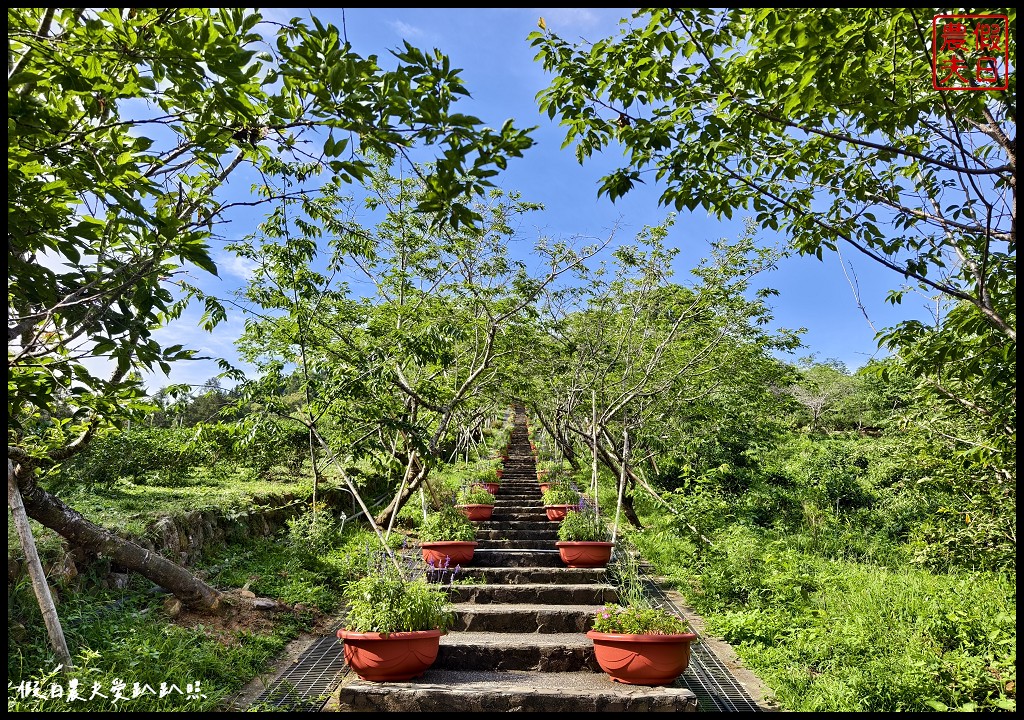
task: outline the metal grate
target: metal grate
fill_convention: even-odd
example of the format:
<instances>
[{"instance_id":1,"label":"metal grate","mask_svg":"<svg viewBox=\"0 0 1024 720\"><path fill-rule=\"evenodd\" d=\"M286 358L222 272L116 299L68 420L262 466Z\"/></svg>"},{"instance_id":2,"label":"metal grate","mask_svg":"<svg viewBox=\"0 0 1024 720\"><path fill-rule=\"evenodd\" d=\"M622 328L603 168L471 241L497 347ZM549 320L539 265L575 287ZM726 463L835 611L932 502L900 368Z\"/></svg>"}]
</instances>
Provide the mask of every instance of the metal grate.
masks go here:
<instances>
[{"instance_id":1,"label":"metal grate","mask_svg":"<svg viewBox=\"0 0 1024 720\"><path fill-rule=\"evenodd\" d=\"M307 712L317 712L322 709L348 669L343 656L344 647L335 634L336 629L332 633L319 639L305 651L299 659L256 698L251 709L272 708L278 711Z\"/></svg>"},{"instance_id":2,"label":"metal grate","mask_svg":"<svg viewBox=\"0 0 1024 720\"><path fill-rule=\"evenodd\" d=\"M698 697L698 705L701 711L742 712L760 712L765 709L758 705L720 659L703 641L699 633L691 629L698 636L698 640L691 644L691 659L687 670L680 679L681 683L693 692ZM648 592L664 606L682 615L680 608L667 596L659 585L646 576L645 582Z\"/></svg>"}]
</instances>

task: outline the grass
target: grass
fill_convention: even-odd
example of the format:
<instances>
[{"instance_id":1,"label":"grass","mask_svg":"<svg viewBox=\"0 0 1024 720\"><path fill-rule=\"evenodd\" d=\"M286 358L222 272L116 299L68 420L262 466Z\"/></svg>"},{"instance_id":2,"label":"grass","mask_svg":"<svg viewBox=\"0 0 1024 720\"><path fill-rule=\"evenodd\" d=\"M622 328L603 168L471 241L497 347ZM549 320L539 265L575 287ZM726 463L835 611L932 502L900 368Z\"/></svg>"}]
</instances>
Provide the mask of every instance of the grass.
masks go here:
<instances>
[{"instance_id":1,"label":"grass","mask_svg":"<svg viewBox=\"0 0 1024 720\"><path fill-rule=\"evenodd\" d=\"M910 565L892 568L866 562L825 557L805 551L808 543L749 526L730 525L715 535L716 549L704 550L653 522L649 530L631 535L644 554L705 618L707 631L731 643L743 660L772 690L776 699L786 710L808 712L1015 710L1015 658L1016 636L1015 577L991 572L938 573Z\"/></svg>"},{"instance_id":2,"label":"grass","mask_svg":"<svg viewBox=\"0 0 1024 720\"><path fill-rule=\"evenodd\" d=\"M64 594L58 610L75 668L66 673L59 672L41 629L34 597L26 583L18 583L9 595L9 628L22 628L9 633L9 712L116 711L210 711L220 708L226 699L259 673L302 628L295 620L284 620L269 634L238 633L227 643L208 633L203 627L187 628L176 625L160 614L160 599L147 591L145 581L137 577L125 591L96 590ZM76 687L81 699L71 699L72 690Z\"/></svg>"}]
</instances>

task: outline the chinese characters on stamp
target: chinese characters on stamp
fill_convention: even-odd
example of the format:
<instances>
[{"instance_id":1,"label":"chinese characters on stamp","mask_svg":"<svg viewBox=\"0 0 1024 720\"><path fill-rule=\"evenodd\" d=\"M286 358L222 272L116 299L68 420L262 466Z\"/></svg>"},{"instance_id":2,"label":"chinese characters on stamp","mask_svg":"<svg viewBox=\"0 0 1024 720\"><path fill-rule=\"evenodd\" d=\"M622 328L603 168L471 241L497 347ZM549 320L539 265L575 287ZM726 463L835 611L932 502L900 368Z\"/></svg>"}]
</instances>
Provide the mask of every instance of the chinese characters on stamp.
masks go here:
<instances>
[{"instance_id":1,"label":"chinese characters on stamp","mask_svg":"<svg viewBox=\"0 0 1024 720\"><path fill-rule=\"evenodd\" d=\"M932 73L933 87L938 90L1008 90L1009 52L1008 19L1006 15L990 14L936 14L932 22Z\"/></svg>"}]
</instances>

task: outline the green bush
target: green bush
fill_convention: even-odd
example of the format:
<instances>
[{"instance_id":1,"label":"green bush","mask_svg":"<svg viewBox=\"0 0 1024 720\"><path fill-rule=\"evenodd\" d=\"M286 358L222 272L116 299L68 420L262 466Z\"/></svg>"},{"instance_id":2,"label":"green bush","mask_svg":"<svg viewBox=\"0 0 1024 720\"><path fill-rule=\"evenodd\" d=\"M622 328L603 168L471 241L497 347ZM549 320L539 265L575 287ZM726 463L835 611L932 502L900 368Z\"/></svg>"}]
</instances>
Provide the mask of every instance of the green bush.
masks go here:
<instances>
[{"instance_id":1,"label":"green bush","mask_svg":"<svg viewBox=\"0 0 1024 720\"><path fill-rule=\"evenodd\" d=\"M455 617L447 592L433 587L422 576L409 580L395 569L382 566L380 571L348 584L343 593L347 608L344 624L345 628L357 632L377 632L384 633L438 629L445 630L452 626Z\"/></svg>"},{"instance_id":2,"label":"green bush","mask_svg":"<svg viewBox=\"0 0 1024 720\"><path fill-rule=\"evenodd\" d=\"M669 611L660 608L645 606L607 604L603 609L597 612L592 626L595 631L606 633L645 635L652 634L661 635L687 633L691 631L683 618Z\"/></svg>"},{"instance_id":3,"label":"green bush","mask_svg":"<svg viewBox=\"0 0 1024 720\"><path fill-rule=\"evenodd\" d=\"M592 505L581 503L576 510L570 510L560 522L558 533L559 540L567 542L606 542L610 540L610 532L603 518L599 516Z\"/></svg>"},{"instance_id":4,"label":"green bush","mask_svg":"<svg viewBox=\"0 0 1024 720\"><path fill-rule=\"evenodd\" d=\"M566 482L556 482L551 485L547 491L543 493L542 502L545 505L576 505L580 502L581 496L581 492L574 484Z\"/></svg>"},{"instance_id":5,"label":"green bush","mask_svg":"<svg viewBox=\"0 0 1024 720\"><path fill-rule=\"evenodd\" d=\"M420 540L430 542L449 542L454 541L463 542L474 541L476 536L476 529L472 522L456 507L449 505L445 505L440 509L428 515L421 526L419 532Z\"/></svg>"},{"instance_id":6,"label":"green bush","mask_svg":"<svg viewBox=\"0 0 1024 720\"><path fill-rule=\"evenodd\" d=\"M297 516L286 520L288 546L296 556L305 559L320 559L337 545L346 520L343 513L340 522L334 518L326 504L318 503L316 508L307 509Z\"/></svg>"},{"instance_id":7,"label":"green bush","mask_svg":"<svg viewBox=\"0 0 1024 720\"><path fill-rule=\"evenodd\" d=\"M494 497L485 487L478 485L470 485L460 488L457 498L457 504L467 505L469 504L490 505L494 505Z\"/></svg>"}]
</instances>

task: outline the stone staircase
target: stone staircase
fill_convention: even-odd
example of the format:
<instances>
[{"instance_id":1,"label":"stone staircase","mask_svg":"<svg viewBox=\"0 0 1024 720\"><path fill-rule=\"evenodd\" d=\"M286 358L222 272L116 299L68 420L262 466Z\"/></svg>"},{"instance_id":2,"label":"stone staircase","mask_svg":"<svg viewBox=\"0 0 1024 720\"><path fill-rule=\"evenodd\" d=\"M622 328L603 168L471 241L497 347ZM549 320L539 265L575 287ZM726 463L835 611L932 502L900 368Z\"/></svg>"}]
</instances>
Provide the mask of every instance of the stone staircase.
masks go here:
<instances>
[{"instance_id":1,"label":"stone staircase","mask_svg":"<svg viewBox=\"0 0 1024 720\"><path fill-rule=\"evenodd\" d=\"M604 569L571 569L564 566L556 548L558 522L546 520L523 407L516 407L509 452L491 521L478 521L478 544L472 561L462 570L476 583L453 586L451 592L458 619L450 632L442 637L437 660L425 674L409 682L377 683L360 680L353 672L348 674L324 710L388 712L670 712L698 710L697 696L680 682L664 687L631 686L611 682L595 661L591 640L585 636L595 614L606 603L616 601L617 594Z\"/></svg>"}]
</instances>

